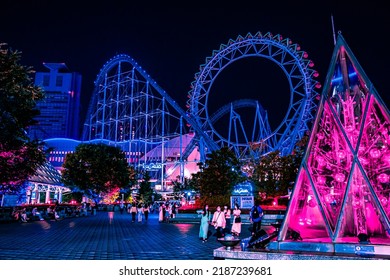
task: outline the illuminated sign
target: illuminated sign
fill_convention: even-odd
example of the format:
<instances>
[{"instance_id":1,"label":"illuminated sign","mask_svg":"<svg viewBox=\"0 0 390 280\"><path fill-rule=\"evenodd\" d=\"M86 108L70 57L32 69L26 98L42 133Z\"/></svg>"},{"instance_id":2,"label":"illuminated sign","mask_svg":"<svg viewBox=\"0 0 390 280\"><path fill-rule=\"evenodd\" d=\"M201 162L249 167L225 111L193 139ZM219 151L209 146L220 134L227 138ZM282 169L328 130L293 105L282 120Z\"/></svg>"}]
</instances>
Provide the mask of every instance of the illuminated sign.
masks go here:
<instances>
[{"instance_id":1,"label":"illuminated sign","mask_svg":"<svg viewBox=\"0 0 390 280\"><path fill-rule=\"evenodd\" d=\"M142 167L146 170L155 171L159 170L164 166L160 163L152 163L148 164L142 164Z\"/></svg>"},{"instance_id":2,"label":"illuminated sign","mask_svg":"<svg viewBox=\"0 0 390 280\"><path fill-rule=\"evenodd\" d=\"M235 186L234 185L233 193L231 194L236 195L251 195L252 193L252 188L253 190L252 183L248 181L239 184Z\"/></svg>"},{"instance_id":3,"label":"illuminated sign","mask_svg":"<svg viewBox=\"0 0 390 280\"><path fill-rule=\"evenodd\" d=\"M233 209L235 204L237 203L241 209L250 209L254 204L254 197L252 196L244 196L240 195L242 196L231 196L231 208Z\"/></svg>"}]
</instances>

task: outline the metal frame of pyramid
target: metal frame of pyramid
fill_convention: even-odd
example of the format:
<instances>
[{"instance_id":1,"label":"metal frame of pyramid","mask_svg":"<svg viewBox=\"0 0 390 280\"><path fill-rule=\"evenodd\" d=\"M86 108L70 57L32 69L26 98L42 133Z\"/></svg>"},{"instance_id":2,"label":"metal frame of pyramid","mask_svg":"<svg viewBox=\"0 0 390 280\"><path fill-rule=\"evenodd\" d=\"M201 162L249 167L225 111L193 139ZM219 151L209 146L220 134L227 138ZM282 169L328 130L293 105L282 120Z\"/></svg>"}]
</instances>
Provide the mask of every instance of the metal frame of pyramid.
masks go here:
<instances>
[{"instance_id":1,"label":"metal frame of pyramid","mask_svg":"<svg viewBox=\"0 0 390 280\"><path fill-rule=\"evenodd\" d=\"M318 108L317 114L305 156L302 162L285 217L276 241L270 243L267 248L280 251L319 252L338 254L372 255L390 256L390 118L389 111L343 38L339 32Z\"/></svg>"}]
</instances>

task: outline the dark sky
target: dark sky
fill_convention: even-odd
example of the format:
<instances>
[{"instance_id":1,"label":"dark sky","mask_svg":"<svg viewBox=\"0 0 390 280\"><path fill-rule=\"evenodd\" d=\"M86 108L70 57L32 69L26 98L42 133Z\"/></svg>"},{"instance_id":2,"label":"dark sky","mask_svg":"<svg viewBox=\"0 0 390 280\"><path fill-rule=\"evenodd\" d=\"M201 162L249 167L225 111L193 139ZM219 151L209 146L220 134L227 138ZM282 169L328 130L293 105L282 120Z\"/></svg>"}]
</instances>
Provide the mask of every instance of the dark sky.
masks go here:
<instances>
[{"instance_id":1,"label":"dark sky","mask_svg":"<svg viewBox=\"0 0 390 280\"><path fill-rule=\"evenodd\" d=\"M0 5L0 42L5 42L12 48L22 52L22 63L31 66L38 71L44 70L42 62L65 62L71 71L80 72L83 77L83 109L86 110L93 88L93 83L105 63L114 56L122 53L131 56L184 109L188 91L200 66L212 52L231 39L236 39L238 35L254 34L259 31L264 34L268 32L290 38L309 54L309 58L315 63L314 67L320 74L318 79L323 85L333 50L332 14L336 32L341 31L347 43L386 104L390 104L390 96L387 89L389 57L387 42L390 10L367 0L363 5L354 4L350 6L330 1L314 1L303 4L299 1L287 1L291 4L284 4L279 1L270 1L276 4L264 4L265 1L234 1L233 5L225 1L218 4L214 1L181 1L183 6L176 6L173 1L93 1L88 4L83 1L21 1L7 0ZM254 59L235 64L218 79L218 84L223 84L233 90L221 96L213 96L214 103L231 101L241 98L253 98L253 92L263 92L260 101L270 115L284 115L288 100L287 80L282 71L273 63L265 59ZM275 92L286 91L287 96L276 96ZM240 84L240 89L235 88L235 84ZM320 5L316 2L327 2Z\"/></svg>"}]
</instances>

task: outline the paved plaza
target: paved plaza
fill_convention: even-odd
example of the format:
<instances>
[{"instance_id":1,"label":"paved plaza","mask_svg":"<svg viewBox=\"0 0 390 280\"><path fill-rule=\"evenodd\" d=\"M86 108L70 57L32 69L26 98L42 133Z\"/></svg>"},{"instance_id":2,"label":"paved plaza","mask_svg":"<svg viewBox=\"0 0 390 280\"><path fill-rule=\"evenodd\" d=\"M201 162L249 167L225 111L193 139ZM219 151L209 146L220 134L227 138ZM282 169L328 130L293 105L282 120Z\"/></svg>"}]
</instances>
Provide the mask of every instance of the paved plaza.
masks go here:
<instances>
[{"instance_id":1,"label":"paved plaza","mask_svg":"<svg viewBox=\"0 0 390 280\"><path fill-rule=\"evenodd\" d=\"M122 214L118 212L99 212L94 216L68 218L58 221L36 221L25 223L14 222L0 224L0 260L195 260L213 260L213 249L221 247L215 236L211 236L208 242L202 243L199 239L199 223L159 223L157 214L150 214L148 221L131 223L131 215L126 213ZM249 233L247 226L243 224L243 234Z\"/></svg>"}]
</instances>

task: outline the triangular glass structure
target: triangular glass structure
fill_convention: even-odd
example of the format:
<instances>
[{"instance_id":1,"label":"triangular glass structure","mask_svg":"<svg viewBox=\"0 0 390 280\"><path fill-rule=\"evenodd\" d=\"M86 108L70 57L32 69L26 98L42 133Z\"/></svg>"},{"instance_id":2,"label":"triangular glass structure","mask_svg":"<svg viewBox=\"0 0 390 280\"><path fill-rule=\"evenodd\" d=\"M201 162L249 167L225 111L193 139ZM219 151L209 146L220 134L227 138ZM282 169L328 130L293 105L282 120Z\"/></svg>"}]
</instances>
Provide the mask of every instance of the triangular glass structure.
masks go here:
<instances>
[{"instance_id":1,"label":"triangular glass structure","mask_svg":"<svg viewBox=\"0 0 390 280\"><path fill-rule=\"evenodd\" d=\"M360 243L390 245L390 116L387 108L361 67L340 33L337 40L308 146L300 168L286 216L278 237L279 242L297 241L302 242Z\"/></svg>"}]
</instances>

